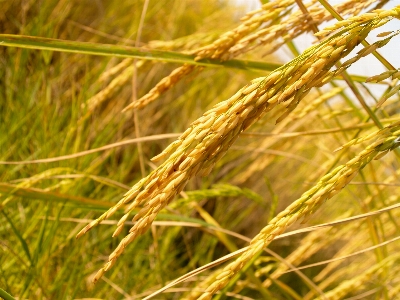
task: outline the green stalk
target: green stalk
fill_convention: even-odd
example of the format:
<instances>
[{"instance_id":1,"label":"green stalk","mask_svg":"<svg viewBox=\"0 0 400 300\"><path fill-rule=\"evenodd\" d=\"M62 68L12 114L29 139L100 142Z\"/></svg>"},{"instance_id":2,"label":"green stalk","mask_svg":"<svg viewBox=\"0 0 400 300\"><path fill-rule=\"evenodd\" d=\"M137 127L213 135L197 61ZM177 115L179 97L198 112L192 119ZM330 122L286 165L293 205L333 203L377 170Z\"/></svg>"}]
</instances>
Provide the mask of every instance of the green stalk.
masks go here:
<instances>
[{"instance_id":1,"label":"green stalk","mask_svg":"<svg viewBox=\"0 0 400 300\"><path fill-rule=\"evenodd\" d=\"M41 189L35 188L30 188L22 187L2 182L0 185L0 193L4 193L6 195L12 195L25 198L31 198L46 201L69 202L88 205L100 208L107 208L111 207L114 203L82 197L63 194L54 192L46 191ZM4 206L4 203L0 204Z\"/></svg>"},{"instance_id":2,"label":"green stalk","mask_svg":"<svg viewBox=\"0 0 400 300\"><path fill-rule=\"evenodd\" d=\"M166 62L179 63L184 64L184 63L202 66L221 66L230 68L243 69L247 70L252 69L266 71L272 71L280 67L282 64L243 60L235 60L221 61L213 59L204 59L196 61L194 55L185 54L177 52L141 48L126 46L106 44L99 44L83 42L54 39L39 37L18 35L0 34L0 45L3 46L15 47L40 50L44 50L64 52L116 57L133 58Z\"/></svg>"},{"instance_id":3,"label":"green stalk","mask_svg":"<svg viewBox=\"0 0 400 300\"><path fill-rule=\"evenodd\" d=\"M0 288L0 298L4 299L5 300L15 300L15 298L13 297L5 291L4 290Z\"/></svg>"},{"instance_id":4,"label":"green stalk","mask_svg":"<svg viewBox=\"0 0 400 300\"><path fill-rule=\"evenodd\" d=\"M195 56L178 52L150 49L108 44L100 44L47 38L31 36L4 34L0 34L0 46L15 47L29 49L53 51L69 53L73 53L94 55L111 57L134 58L157 61L174 63L187 64L210 67L223 67L235 69L264 71L271 72L282 66L282 64L270 62L265 62L246 60L238 60L234 59L226 61L222 61L213 59L204 59L196 61ZM356 75L350 75L354 81L365 82L367 77ZM337 79L341 79L339 76Z\"/></svg>"}]
</instances>

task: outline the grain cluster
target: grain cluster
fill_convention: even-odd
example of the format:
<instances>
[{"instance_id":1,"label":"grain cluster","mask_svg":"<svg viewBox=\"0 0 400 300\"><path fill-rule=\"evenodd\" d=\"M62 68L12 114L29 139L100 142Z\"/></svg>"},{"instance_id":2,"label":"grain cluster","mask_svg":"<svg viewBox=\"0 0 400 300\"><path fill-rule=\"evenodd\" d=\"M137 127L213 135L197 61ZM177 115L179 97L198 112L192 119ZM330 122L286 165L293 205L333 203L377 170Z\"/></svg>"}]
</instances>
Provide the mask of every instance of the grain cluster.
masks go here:
<instances>
[{"instance_id":1,"label":"grain cluster","mask_svg":"<svg viewBox=\"0 0 400 300\"><path fill-rule=\"evenodd\" d=\"M109 257L108 261L95 277L95 281L111 268L127 246L150 227L158 213L180 193L191 178L197 175L207 176L216 164L236 140L240 134L280 103L286 103L286 111L278 118L277 122L281 121L294 109L313 87L323 85L334 77L339 75L354 62L387 44L394 34L363 49L354 57L335 70L329 70L364 40L370 31L384 24L394 17L399 17L400 7L390 10L379 10L339 22L319 33L323 40L280 68L266 76L255 79L226 101L220 102L198 119L174 142L152 160L156 161L167 159L160 166L132 187L116 205L84 228L77 236L80 236L112 215L120 208L125 208L125 215L121 218L113 235L118 235L135 209L140 208L132 220L136 223ZM255 255L287 227L301 217L309 217L327 199L331 198L350 182L358 170L379 154L386 153L398 145L397 125L383 131L391 135L379 133L380 139L345 165L341 166L322 178L318 184L273 219L253 240L248 250L236 261L224 269L217 279L207 290L201 299L207 299L228 283L231 278ZM221 55L215 50L213 55ZM238 30L238 39L242 36Z\"/></svg>"}]
</instances>

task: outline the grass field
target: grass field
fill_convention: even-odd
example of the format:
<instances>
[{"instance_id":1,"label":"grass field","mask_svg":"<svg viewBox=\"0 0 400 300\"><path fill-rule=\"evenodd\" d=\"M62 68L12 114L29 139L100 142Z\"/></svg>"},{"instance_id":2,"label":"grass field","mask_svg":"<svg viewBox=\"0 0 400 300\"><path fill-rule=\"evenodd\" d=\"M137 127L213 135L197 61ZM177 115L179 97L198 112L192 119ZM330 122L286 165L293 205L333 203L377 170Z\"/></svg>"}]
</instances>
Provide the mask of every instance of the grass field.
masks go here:
<instances>
[{"instance_id":1,"label":"grass field","mask_svg":"<svg viewBox=\"0 0 400 300\"><path fill-rule=\"evenodd\" d=\"M383 299L400 299L399 157L400 151L399 61L393 59L399 41L400 7L396 1L375 0L351 1L307 1L297 0L265 1L253 12L231 1L160 1L17 0L1 2L0 29L0 299ZM367 68L369 74L357 73L357 66ZM305 51L300 44L314 40Z\"/></svg>"}]
</instances>

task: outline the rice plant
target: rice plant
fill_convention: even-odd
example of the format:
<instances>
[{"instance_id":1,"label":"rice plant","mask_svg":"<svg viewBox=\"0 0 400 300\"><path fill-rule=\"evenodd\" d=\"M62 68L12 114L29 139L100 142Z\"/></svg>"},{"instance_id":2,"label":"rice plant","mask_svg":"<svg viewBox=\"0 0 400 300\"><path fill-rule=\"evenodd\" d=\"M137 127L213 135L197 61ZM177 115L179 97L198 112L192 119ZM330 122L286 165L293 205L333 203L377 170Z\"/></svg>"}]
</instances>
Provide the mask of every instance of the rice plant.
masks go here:
<instances>
[{"instance_id":1,"label":"rice plant","mask_svg":"<svg viewBox=\"0 0 400 300\"><path fill-rule=\"evenodd\" d=\"M400 71L390 52L399 40L400 7L396 1L373 0L340 2L288 0L260 3L255 11L228 1L169 1L97 2L90 4L74 0L52 1L42 3L27 1L5 2L0 20L1 81L0 164L1 256L0 297L7 299L343 299L397 299L400 289L399 277L398 170L400 131L398 104ZM371 66L368 74L356 73L359 67ZM299 46L303 38L309 47Z\"/></svg>"}]
</instances>

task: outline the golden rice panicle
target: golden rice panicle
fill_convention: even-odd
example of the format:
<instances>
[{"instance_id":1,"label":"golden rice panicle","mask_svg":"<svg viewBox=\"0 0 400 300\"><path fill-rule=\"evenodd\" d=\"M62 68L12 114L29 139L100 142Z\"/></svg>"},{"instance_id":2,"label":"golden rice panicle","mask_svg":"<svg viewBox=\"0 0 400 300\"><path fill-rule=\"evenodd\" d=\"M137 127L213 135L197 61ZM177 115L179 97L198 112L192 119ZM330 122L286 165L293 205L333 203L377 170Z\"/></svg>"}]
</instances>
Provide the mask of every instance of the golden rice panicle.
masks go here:
<instances>
[{"instance_id":1,"label":"golden rice panicle","mask_svg":"<svg viewBox=\"0 0 400 300\"><path fill-rule=\"evenodd\" d=\"M284 1L273 1L262 6L262 8L249 13L241 20L245 21L235 29L224 34L214 42L197 50L191 51L192 54L196 55L196 60L200 60L206 58L220 59L224 60L233 58L258 46L266 44L276 40L277 37L286 35L287 28L300 27L289 36L293 38L308 30L304 26L304 16L299 12L295 12L289 20L281 24L264 27L251 36L250 33L269 21L271 22L290 7L295 2L292 0L286 0ZM173 86L184 77L200 67L192 65L184 65L174 70L170 75L165 77L153 88L146 94L136 101L127 106L124 111L132 109L139 109L144 107L155 100ZM361 1L355 5L341 4L337 6L340 12L346 13L351 12L355 13L368 6L371 1ZM318 14L313 17L311 12L311 16L315 20L322 22L332 17L322 7L321 9L325 14L323 18L318 17ZM257 39L261 39L255 46L245 50L248 45ZM273 47L273 51L283 45L284 42Z\"/></svg>"},{"instance_id":2,"label":"golden rice panicle","mask_svg":"<svg viewBox=\"0 0 400 300\"><path fill-rule=\"evenodd\" d=\"M149 182L150 179L152 174L150 174L150 175L144 178L134 185L124 196L120 201L111 208L101 215L100 217L86 225L76 236L77 239L94 227L98 225L103 221L106 219L110 218L116 211L132 201L134 199L136 200L135 204L136 203L141 199L137 200L138 197L137 197L140 191L145 184Z\"/></svg>"},{"instance_id":3,"label":"golden rice panicle","mask_svg":"<svg viewBox=\"0 0 400 300\"><path fill-rule=\"evenodd\" d=\"M225 53L240 39L256 29L266 22L272 22L282 11L287 10L289 6L293 4L295 0L286 0L282 1L273 1L262 6L262 8L249 13L243 19L243 23L233 30L225 33L221 36L213 43L196 50L190 51L190 53L196 56L195 60L200 60L205 58L209 58L225 60L228 56L224 57ZM194 65L188 65L186 64L176 69L169 75L165 77L153 88L145 95L136 101L127 106L124 110L125 111L132 109L139 109L144 107L158 98L158 97L171 88L184 77L196 69L202 68Z\"/></svg>"},{"instance_id":4,"label":"golden rice panicle","mask_svg":"<svg viewBox=\"0 0 400 300\"><path fill-rule=\"evenodd\" d=\"M228 50L230 58L240 55L261 46L269 45L266 55L274 52L287 42L287 40L292 40L305 32L312 31L312 22L304 22L304 13L300 10L296 10L288 16L284 16L281 18L279 23L264 27L251 34L250 34L243 38ZM366 8L377 1L373 0L363 1L357 1L355 4L353 0L349 0L334 6L335 10L343 16L350 15L357 15L361 10ZM332 15L321 5L318 2L312 1L305 4L309 12L309 16L316 26L332 19Z\"/></svg>"},{"instance_id":5,"label":"golden rice panicle","mask_svg":"<svg viewBox=\"0 0 400 300\"><path fill-rule=\"evenodd\" d=\"M218 270L213 272L209 275L201 282L193 288L192 288L188 294L182 297L182 300L195 300L199 298L201 296L203 292L211 283L215 281L219 273Z\"/></svg>"},{"instance_id":6,"label":"golden rice panicle","mask_svg":"<svg viewBox=\"0 0 400 300\"><path fill-rule=\"evenodd\" d=\"M358 16L354 16L344 20L338 22L331 26L325 28L319 32L314 36L325 37L344 27L351 27L355 24L361 24L370 22L372 20L378 20L377 27L381 26L385 23L389 21L393 18L399 18L400 14L400 5L390 10L377 9L369 13L366 13Z\"/></svg>"},{"instance_id":7,"label":"golden rice panicle","mask_svg":"<svg viewBox=\"0 0 400 300\"><path fill-rule=\"evenodd\" d=\"M372 139L376 137L377 133L375 132L373 132L369 134L358 138L356 138L348 142L342 146L336 149L335 152L341 150L346 149L350 147ZM389 126L384 128L379 131L380 136L382 136L381 139L376 141L375 144L377 144L381 143L381 141L386 139L386 136L392 132L392 128ZM394 135L398 135L396 131Z\"/></svg>"},{"instance_id":8,"label":"golden rice panicle","mask_svg":"<svg viewBox=\"0 0 400 300\"><path fill-rule=\"evenodd\" d=\"M169 156L164 163L133 187L119 203L86 227L77 235L79 236L111 215L120 207L128 203L126 214L118 224L114 236L119 233L125 221L133 209L143 204L143 206L133 220L136 221L129 234L122 240L98 275L95 280L99 279L104 272L110 269L129 243L148 229L157 215L185 186L190 179L197 175L207 176L219 159L224 155L240 134L279 103L291 100L287 108L293 109L310 89L316 84L321 76L341 58L351 51L356 45L362 41L359 37L359 32L355 30L348 32L344 31L306 50L302 55L268 75L254 80L227 100L217 104L191 125L177 141L173 143L155 159L160 159ZM339 190L350 181L356 172L344 168L347 173L341 175L341 188L332 183L333 190L328 187L321 191L319 185L315 189L320 191L318 196L314 195L310 204L302 215L311 214L328 190L330 194ZM267 228L268 235L274 236L297 219L297 215L285 217L284 224L274 224ZM262 247L264 242L261 238L252 250ZM215 282L225 282L224 278L231 278L227 273ZM289 207L289 212L295 208Z\"/></svg>"},{"instance_id":9,"label":"golden rice panicle","mask_svg":"<svg viewBox=\"0 0 400 300\"><path fill-rule=\"evenodd\" d=\"M110 96L117 90L124 85L130 80L134 70L133 64L134 60L130 58L126 58L117 65L103 73L100 78L100 81L106 81L111 76L120 73L117 77L112 80L105 88L87 101L88 109L91 111ZM175 71L166 79L160 81L155 88L154 88L146 95L130 105L125 109L136 108L140 108L146 106L148 102L152 102L152 97L157 97L156 93L169 89L169 87L179 80L179 76L183 76L189 72L187 68L193 67L189 65L184 65L183 67L179 68ZM156 41L150 44L150 48L182 48L185 44L181 45L179 44L180 40L175 41L168 41L170 42ZM146 62L141 60L136 63L136 67L139 68Z\"/></svg>"},{"instance_id":10,"label":"golden rice panicle","mask_svg":"<svg viewBox=\"0 0 400 300\"><path fill-rule=\"evenodd\" d=\"M398 70L390 70L377 75L373 76L366 79L366 82L377 83L389 78L390 77L392 77L392 80L400 78L400 71Z\"/></svg>"},{"instance_id":11,"label":"golden rice panicle","mask_svg":"<svg viewBox=\"0 0 400 300\"><path fill-rule=\"evenodd\" d=\"M381 40L367 46L359 51L356 56L346 61L335 71L335 75L338 75L352 64L362 58L370 54L376 50L384 46L394 37L400 33L400 31L399 31ZM390 71L383 73L379 76L367 78L366 82L373 81L374 81L383 77L388 73L390 74L388 77L392 75L395 76L396 74L396 70L390 70ZM380 22L370 22L372 23L367 26L371 26L373 30L377 24L381 27ZM369 27L365 27L363 30L368 32L372 29L365 30ZM365 31L363 34L365 35Z\"/></svg>"},{"instance_id":12,"label":"golden rice panicle","mask_svg":"<svg viewBox=\"0 0 400 300\"><path fill-rule=\"evenodd\" d=\"M123 111L127 111L131 109L139 109L144 107L158 98L163 93L171 88L185 76L193 71L197 66L185 64L184 65L176 69L167 76L165 77L159 82L146 94L132 103L125 107Z\"/></svg>"},{"instance_id":13,"label":"golden rice panicle","mask_svg":"<svg viewBox=\"0 0 400 300\"><path fill-rule=\"evenodd\" d=\"M100 82L107 82L110 77L120 73L121 72L126 68L132 65L134 60L131 58L125 58L119 63L118 64L102 73L102 74L99 79Z\"/></svg>"},{"instance_id":14,"label":"golden rice panicle","mask_svg":"<svg viewBox=\"0 0 400 300\"><path fill-rule=\"evenodd\" d=\"M351 63L345 64L336 70L331 72L329 69L338 62L339 59L347 55L367 36L368 32L380 24L379 18L371 21L366 25L360 26L352 25L349 31L344 30L321 43L321 47L310 47L300 56L290 63L285 73L287 80L285 83L285 88L279 91L276 101L281 102L291 99L291 102L287 105L286 110L277 120L278 123L288 116L290 112L294 110L302 99L310 90L313 86L322 86L332 78L340 74L351 65ZM361 50L355 58L351 59L352 63L379 48L387 44L394 35L379 41ZM298 61L303 57L303 65L299 66Z\"/></svg>"},{"instance_id":15,"label":"golden rice panicle","mask_svg":"<svg viewBox=\"0 0 400 300\"><path fill-rule=\"evenodd\" d=\"M196 67L193 65L188 65L186 64L176 69L170 74L162 79L155 87L151 89L148 93L126 107L124 111L131 109L139 109L144 107L159 97L163 93L173 86L182 78L193 71ZM201 33L201 34L192 35L183 37L176 40L168 41L152 41L148 44L150 48L170 50L183 49L190 53L194 51L187 51L197 46L198 42L210 39L214 35L206 35ZM118 65L106 73L108 74L114 74L121 69L122 65L128 67L128 63L132 64L134 60L127 58ZM144 62L140 61L136 64L139 68ZM106 74L102 74L102 78L106 76ZM129 73L133 74L133 70Z\"/></svg>"},{"instance_id":16,"label":"golden rice panicle","mask_svg":"<svg viewBox=\"0 0 400 300\"><path fill-rule=\"evenodd\" d=\"M384 46L395 36L400 33L399 32L382 40L369 45L358 52L356 56L346 61L338 68L334 71L328 71L320 77L315 84L315 86L319 87L325 84L335 77L339 75L348 68L355 62L359 60L363 57L370 54L374 51ZM346 38L350 44L354 44L358 43L364 39L370 31L377 27L382 25L379 20L375 20L364 26L355 27L350 31L354 33ZM348 47L342 54L345 56L350 53L353 48ZM358 30L359 35L353 35Z\"/></svg>"},{"instance_id":17,"label":"golden rice panicle","mask_svg":"<svg viewBox=\"0 0 400 300\"><path fill-rule=\"evenodd\" d=\"M390 76L392 80L395 80L400 79L400 69L395 69L397 70L390 70L374 76L367 78L366 82L376 83L388 79ZM376 106L379 107L388 99L400 91L400 84L392 86L391 86L381 98L378 102ZM389 39L394 36L399 34L400 32L400 31L398 31L394 33L393 32L389 32L389 34L393 33L389 38L388 36ZM382 42L386 41L386 39L383 41Z\"/></svg>"},{"instance_id":18,"label":"golden rice panicle","mask_svg":"<svg viewBox=\"0 0 400 300\"><path fill-rule=\"evenodd\" d=\"M113 95L117 91L128 82L131 78L134 70L133 66L129 66L123 70L121 74L116 77L103 89L95 95L88 99L85 105L90 112L94 110L98 106ZM143 65L143 61L140 61L139 66Z\"/></svg>"},{"instance_id":19,"label":"golden rice panicle","mask_svg":"<svg viewBox=\"0 0 400 300\"><path fill-rule=\"evenodd\" d=\"M314 100L309 102L303 109L289 115L289 118L286 118L279 126L275 126L271 133L278 134L288 126L295 120L302 118L317 111L315 109L324 101L325 95L328 97L332 97L331 92L328 92ZM253 176L257 172L265 169L269 165L272 158L266 154L263 159L254 160L254 162L248 165L246 169L242 171L240 178L235 180L238 183L243 183ZM259 145L259 149L270 148L273 143L270 139L266 139ZM315 92L313 94L309 95L308 99L312 99ZM337 92L340 90L332 89L333 92Z\"/></svg>"},{"instance_id":20,"label":"golden rice panicle","mask_svg":"<svg viewBox=\"0 0 400 300\"><path fill-rule=\"evenodd\" d=\"M259 234L254 237L249 246L243 254L233 262L227 265L222 271L215 282L210 285L207 290L199 299L210 299L218 291L227 285L232 277L238 273L249 261L273 240L278 235L284 232L286 228L301 218L307 218L311 215L327 200L331 198L342 190L355 176L359 171L379 154L387 150L392 150L400 145L400 122L397 122L376 133L376 142L369 146L358 155L344 165L337 167L333 171L322 177L318 183L271 220L269 224L261 230Z\"/></svg>"},{"instance_id":21,"label":"golden rice panicle","mask_svg":"<svg viewBox=\"0 0 400 300\"><path fill-rule=\"evenodd\" d=\"M274 101L269 106L268 97L265 97L267 83L272 86L282 77L280 72L275 72L266 78L262 77L254 80L235 94L229 99L216 105L193 123L188 130L184 132L178 140L172 144L158 156L154 159L160 159L170 154L168 159L148 176L133 187L119 203L99 218L86 226L78 235L80 236L113 214L117 209L130 202L126 210L126 214L118 224L114 236L120 232L125 221L132 210L142 203L146 204L133 219L138 222L131 229L129 233L110 256L106 264L94 279L98 280L104 272L110 269L128 244L133 241L136 237L146 231L160 210L166 206L176 194L182 190L190 178L196 175L207 175L212 169L215 164L225 153L241 132L252 124L265 113L267 107L270 109L276 105L278 101Z\"/></svg>"},{"instance_id":22,"label":"golden rice panicle","mask_svg":"<svg viewBox=\"0 0 400 300\"><path fill-rule=\"evenodd\" d=\"M117 92L119 88L126 84L131 78L134 69L132 65L134 59L128 58L122 61L118 64L110 69L106 71L100 76L99 81L104 82L108 80L112 76L119 73L105 88L100 91L95 95L88 99L86 103L82 104L83 109L85 106L90 113L98 106L106 100L111 97ZM144 61L140 61L136 64L139 69L144 63Z\"/></svg>"},{"instance_id":23,"label":"golden rice panicle","mask_svg":"<svg viewBox=\"0 0 400 300\"><path fill-rule=\"evenodd\" d=\"M190 54L198 48L213 42L220 35L216 33L202 32L195 32L192 34L188 35L177 38L173 40L153 40L148 42L148 47L156 49L174 51L179 51Z\"/></svg>"},{"instance_id":24,"label":"golden rice panicle","mask_svg":"<svg viewBox=\"0 0 400 300\"><path fill-rule=\"evenodd\" d=\"M272 1L269 3L263 5L261 9L249 13L244 17L242 19L243 23L236 28L224 34L212 44L201 48L196 54L196 61L204 58L221 59L225 60L229 57L224 57L225 53L241 39L255 30L260 27L260 25L266 22L275 20L283 11L287 11L290 6L294 4L295 0L285 0L281 1Z\"/></svg>"},{"instance_id":25,"label":"golden rice panicle","mask_svg":"<svg viewBox=\"0 0 400 300\"><path fill-rule=\"evenodd\" d=\"M400 92L400 84L399 84L395 86L390 88L389 91L388 91L383 95L379 101L376 106L378 107L382 106L382 104L386 102L386 100L398 93Z\"/></svg>"},{"instance_id":26,"label":"golden rice panicle","mask_svg":"<svg viewBox=\"0 0 400 300\"><path fill-rule=\"evenodd\" d=\"M110 216L119 208L127 204L125 216L118 223L114 236L118 234L133 209L144 203L144 205L132 220L137 222L130 230L129 234L124 238L110 256L108 261L105 265L97 274L93 280L96 281L115 264L116 259L121 255L127 245L147 230L160 210L164 208L184 187L190 178L198 174L205 175L210 172L214 165L224 154L242 131L246 121L251 123L263 111L254 109L257 91L264 84L264 78L260 78L253 81L229 99L215 106L192 124L190 128L182 134L180 138L166 149L158 159L168 155L168 159L148 176L143 179L130 190L121 201L98 219L86 226L77 236L80 236L91 228Z\"/></svg>"}]
</instances>

